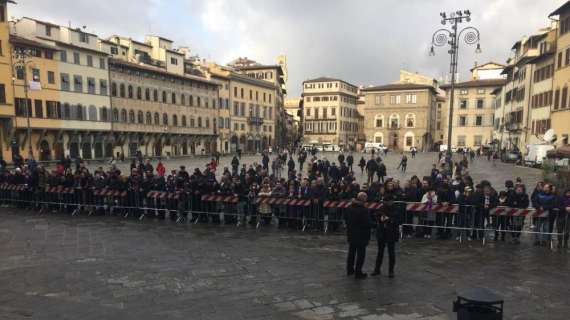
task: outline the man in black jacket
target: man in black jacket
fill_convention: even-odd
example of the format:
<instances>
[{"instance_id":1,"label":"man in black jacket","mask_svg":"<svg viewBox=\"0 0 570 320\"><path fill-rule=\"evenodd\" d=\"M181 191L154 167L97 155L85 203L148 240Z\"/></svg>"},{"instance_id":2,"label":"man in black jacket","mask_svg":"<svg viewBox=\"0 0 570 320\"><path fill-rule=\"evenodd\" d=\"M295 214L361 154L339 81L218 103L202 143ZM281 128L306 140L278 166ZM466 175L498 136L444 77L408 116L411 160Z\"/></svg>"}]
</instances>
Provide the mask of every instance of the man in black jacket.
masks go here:
<instances>
[{"instance_id":1,"label":"man in black jacket","mask_svg":"<svg viewBox=\"0 0 570 320\"><path fill-rule=\"evenodd\" d=\"M347 275L350 276L354 274L356 279L363 279L367 277L367 274L362 272L362 267L365 260L366 248L369 242L370 237L371 223L368 210L363 206L367 199L366 193L360 192L347 210L347 240L349 244L349 248L347 260ZM356 258L356 265L355 262L355 256Z\"/></svg>"},{"instance_id":2,"label":"man in black jacket","mask_svg":"<svg viewBox=\"0 0 570 320\"><path fill-rule=\"evenodd\" d=\"M392 193L387 195L378 215L377 216L377 225L376 234L378 245L378 252L374 271L371 276L376 276L380 274L385 248L388 247L389 267L389 277L394 278L395 256L395 244L398 239L399 232L398 229L398 213L397 209L394 205L394 200L398 200L394 193Z\"/></svg>"}]
</instances>

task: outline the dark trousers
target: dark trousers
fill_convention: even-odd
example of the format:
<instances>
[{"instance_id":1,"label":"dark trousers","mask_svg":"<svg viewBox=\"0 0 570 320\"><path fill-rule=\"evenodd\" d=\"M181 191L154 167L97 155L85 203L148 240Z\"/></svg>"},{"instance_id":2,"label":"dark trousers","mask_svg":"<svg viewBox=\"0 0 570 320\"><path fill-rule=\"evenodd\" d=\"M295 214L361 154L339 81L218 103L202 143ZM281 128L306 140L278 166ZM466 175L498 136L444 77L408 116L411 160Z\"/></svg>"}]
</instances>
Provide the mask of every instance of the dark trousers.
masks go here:
<instances>
[{"instance_id":1,"label":"dark trousers","mask_svg":"<svg viewBox=\"0 0 570 320\"><path fill-rule=\"evenodd\" d=\"M349 244L349 248L347 260L347 273L351 273L362 274L362 267L364 263L365 259L366 251L366 245L359 245L357 246L353 244ZM355 256L356 258L356 265L355 262Z\"/></svg>"},{"instance_id":2,"label":"dark trousers","mask_svg":"<svg viewBox=\"0 0 570 320\"><path fill-rule=\"evenodd\" d=\"M378 239L378 250L375 267L375 271L380 271L383 261L384 252L386 247L387 247L389 262L389 272L393 274L395 263L395 242L388 242L381 239Z\"/></svg>"}]
</instances>

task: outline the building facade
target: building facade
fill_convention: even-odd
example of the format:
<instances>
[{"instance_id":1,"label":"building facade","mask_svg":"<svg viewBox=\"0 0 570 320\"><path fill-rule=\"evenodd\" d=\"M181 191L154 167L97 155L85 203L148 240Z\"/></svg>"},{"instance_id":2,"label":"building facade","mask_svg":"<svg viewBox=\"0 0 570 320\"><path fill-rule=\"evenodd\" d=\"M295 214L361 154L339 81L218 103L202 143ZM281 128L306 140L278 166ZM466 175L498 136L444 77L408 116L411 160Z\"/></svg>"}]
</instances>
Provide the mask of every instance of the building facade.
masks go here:
<instances>
[{"instance_id":1,"label":"building facade","mask_svg":"<svg viewBox=\"0 0 570 320\"><path fill-rule=\"evenodd\" d=\"M494 104L494 97L493 93L495 89L504 85L505 79L485 79L483 80L474 80L456 83L455 88L454 112L452 122L452 137L451 142L452 146L461 147L467 147L476 149L489 144L493 143L493 136L495 111ZM450 85L442 85L441 87L446 90L446 95L448 98L446 102L448 111L450 106ZM444 123L443 138L443 143L447 145L448 137L448 123Z\"/></svg>"},{"instance_id":2,"label":"building facade","mask_svg":"<svg viewBox=\"0 0 570 320\"><path fill-rule=\"evenodd\" d=\"M359 88L349 83L339 79L321 77L316 79L308 80L303 82L303 119L304 143L309 144L332 144L347 149L354 149L356 145L358 137L357 94Z\"/></svg>"},{"instance_id":3,"label":"building facade","mask_svg":"<svg viewBox=\"0 0 570 320\"><path fill-rule=\"evenodd\" d=\"M11 141L13 136L14 110L13 103L12 64L11 60L12 54L12 48L10 42L10 28L8 20L8 5L13 1L1 0L0 3L0 87L0 159L7 161L11 161L12 153L12 145Z\"/></svg>"},{"instance_id":4,"label":"building facade","mask_svg":"<svg viewBox=\"0 0 570 320\"><path fill-rule=\"evenodd\" d=\"M414 147L420 150L432 150L434 142L437 92L433 86L409 83L399 83L370 87L362 89L365 97L365 102L363 110L364 124L364 132L368 142L381 143L394 150L403 150L407 151Z\"/></svg>"},{"instance_id":5,"label":"building facade","mask_svg":"<svg viewBox=\"0 0 570 320\"><path fill-rule=\"evenodd\" d=\"M551 118L551 126L557 137L557 143L564 145L569 143L570 129L570 99L568 96L568 88L570 85L570 2L567 2L550 14L550 17L558 17L559 25L558 31L556 34L556 51L555 70L553 78L553 84L554 94Z\"/></svg>"}]
</instances>

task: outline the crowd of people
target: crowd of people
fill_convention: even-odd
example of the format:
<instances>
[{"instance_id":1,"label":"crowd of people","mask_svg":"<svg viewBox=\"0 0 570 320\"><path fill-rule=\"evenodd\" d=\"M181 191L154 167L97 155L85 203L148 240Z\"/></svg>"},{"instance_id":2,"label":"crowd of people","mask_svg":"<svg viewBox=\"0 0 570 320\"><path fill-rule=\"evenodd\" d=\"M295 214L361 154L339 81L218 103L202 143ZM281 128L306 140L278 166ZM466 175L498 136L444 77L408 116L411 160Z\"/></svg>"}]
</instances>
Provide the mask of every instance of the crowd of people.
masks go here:
<instances>
[{"instance_id":1,"label":"crowd of people","mask_svg":"<svg viewBox=\"0 0 570 320\"><path fill-rule=\"evenodd\" d=\"M520 178L507 181L500 191L488 181L474 182L468 172L470 159L466 153L457 163L442 154L441 161L433 165L430 173L424 177L413 176L404 181L388 177L386 166L379 155L361 156L358 162L360 173L354 171L355 158L353 153L340 153L335 161L317 157L316 152L300 150L294 153L281 152L275 155L264 152L259 163L244 164L238 155L234 156L229 167L219 168L219 157L212 158L203 169L196 168L189 173L183 165L176 170L168 170L160 160L154 167L150 160L133 159L129 172L123 172L114 165L105 170L102 166L91 172L82 161L59 161L52 171L30 160L14 168L0 167L0 186L13 185L25 186L24 191L16 193L8 188L0 188L0 197L3 202L14 201L28 202L36 206L42 202L51 203L47 208L55 211L54 202L64 202L66 210L83 210L90 207L93 214L110 212L114 207L126 215L141 216L149 213L148 208L155 208L160 205L168 210L155 212L162 216L166 212L183 219L187 212L200 213L191 216L194 220L233 223L242 218L253 224L266 224L275 223L283 227L337 230L345 223L347 210L340 208L325 208L324 201L357 199L358 193L364 193L368 202L394 203L392 223L403 224L403 236L410 237L449 239L462 237L466 239L482 239L485 235L483 229L491 226L496 229L495 240L518 242L525 222L525 217L492 216L489 211L498 206L521 208L533 207L549 214L547 219L537 218L530 223L535 227L535 245L546 245L555 231L559 234L558 245L568 247L568 227L566 223L570 208L570 190L560 191L550 184L540 182L530 193ZM271 197L310 200L311 206L294 207L255 202L259 197ZM209 194L236 196L236 203L212 203L201 201L201 197ZM460 204L459 214L433 212L428 209L437 204ZM422 214L409 214L405 208L405 202L417 202L427 204L427 210ZM150 196L151 190L173 194L160 202ZM73 190L66 196L52 194L55 186ZM403 153L399 168L405 171L408 159ZM379 214L371 210L372 223L378 225ZM358 183L358 174L367 178L365 183ZM97 190L109 190L117 192L104 193Z\"/></svg>"}]
</instances>

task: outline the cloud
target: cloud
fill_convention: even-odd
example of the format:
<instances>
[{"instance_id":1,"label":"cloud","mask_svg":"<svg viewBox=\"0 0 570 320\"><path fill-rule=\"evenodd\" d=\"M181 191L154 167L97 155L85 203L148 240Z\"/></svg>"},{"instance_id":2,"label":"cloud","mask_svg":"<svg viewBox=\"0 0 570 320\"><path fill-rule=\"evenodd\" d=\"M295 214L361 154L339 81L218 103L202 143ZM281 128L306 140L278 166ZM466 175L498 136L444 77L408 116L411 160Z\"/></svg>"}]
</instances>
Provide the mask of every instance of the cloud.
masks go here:
<instances>
[{"instance_id":1,"label":"cloud","mask_svg":"<svg viewBox=\"0 0 570 320\"><path fill-rule=\"evenodd\" d=\"M511 45L517 40L549 24L547 15L566 1L564 0L538 1L534 0L464 0L459 8L455 0L353 0L311 0L239 0L130 0L121 1L53 0L47 1L21 0L13 7L11 15L33 17L66 25L70 21L73 26L86 25L88 30L104 36L119 34L140 38L150 31L175 40L177 45L189 45L194 53L225 63L239 56L246 56L263 63L274 63L276 55L284 54L288 56L289 81L288 88L291 95L300 94L302 80L320 76L334 76L356 84L380 84L397 80L399 69L403 68L437 77L445 76L449 70L449 56L446 49L440 48L435 57L429 57L427 52L433 31L441 27L439 12L460 9L470 9L473 14L471 24L481 31L482 54L474 55L474 47L462 46L460 50L460 78L465 79L469 69L475 62L482 63L491 60L504 63L509 55Z\"/></svg>"}]
</instances>

